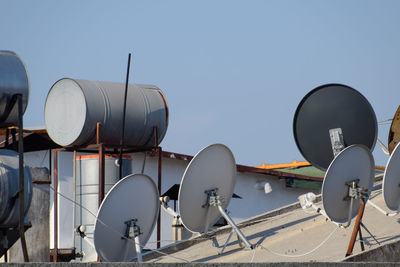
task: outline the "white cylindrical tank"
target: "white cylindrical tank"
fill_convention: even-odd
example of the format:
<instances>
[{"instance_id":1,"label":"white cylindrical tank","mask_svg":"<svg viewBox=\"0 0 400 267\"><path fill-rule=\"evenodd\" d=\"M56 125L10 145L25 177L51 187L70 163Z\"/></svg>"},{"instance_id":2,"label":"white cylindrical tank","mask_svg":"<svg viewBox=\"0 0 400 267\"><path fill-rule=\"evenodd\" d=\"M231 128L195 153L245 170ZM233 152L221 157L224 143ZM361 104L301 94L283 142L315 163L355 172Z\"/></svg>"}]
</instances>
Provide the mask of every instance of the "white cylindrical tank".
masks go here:
<instances>
[{"instance_id":1,"label":"white cylindrical tank","mask_svg":"<svg viewBox=\"0 0 400 267\"><path fill-rule=\"evenodd\" d=\"M19 221L19 200L18 196L19 184L19 156L17 152L10 150L0 149L0 225L16 225ZM29 209L32 198L32 179L30 171L28 167L24 167L24 215L26 215Z\"/></svg>"},{"instance_id":2,"label":"white cylindrical tank","mask_svg":"<svg viewBox=\"0 0 400 267\"><path fill-rule=\"evenodd\" d=\"M95 250L89 242L93 240L94 225L98 208L98 197L99 159L98 155L84 155L76 157L75 180L75 202L79 205L75 205L75 219L74 228L81 226L85 229L86 241L77 234L75 237L75 244L76 252L81 254L84 256L78 260L83 261L97 261L97 255ZM119 174L118 155L105 155L105 183L104 190L106 195L113 185L119 181ZM124 177L132 173L132 160L130 156L126 155L123 159L123 168L122 173ZM121 203L121 205L127 205L127 203Z\"/></svg>"},{"instance_id":3,"label":"white cylindrical tank","mask_svg":"<svg viewBox=\"0 0 400 267\"><path fill-rule=\"evenodd\" d=\"M56 143L62 146L79 146L94 143L96 135L96 123L101 122L101 138L103 143L111 145L119 145L121 136L125 85L121 83L103 82L64 78L56 82L50 90L47 97L44 111L46 128L51 139ZM142 147L150 147L155 145L153 126L156 126L158 131L158 142L160 143L165 135L168 124L168 109L166 100L161 90L155 86L149 85L129 84L128 89L125 126L125 138L124 143L129 146Z\"/></svg>"},{"instance_id":4,"label":"white cylindrical tank","mask_svg":"<svg viewBox=\"0 0 400 267\"><path fill-rule=\"evenodd\" d=\"M29 82L27 72L24 64L20 58L16 53L9 51L0 51L0 128L6 127L11 125L15 125L18 121L18 110L17 105L11 106L12 99L15 94L22 94L23 112L25 112L28 103L29 93Z\"/></svg>"}]
</instances>

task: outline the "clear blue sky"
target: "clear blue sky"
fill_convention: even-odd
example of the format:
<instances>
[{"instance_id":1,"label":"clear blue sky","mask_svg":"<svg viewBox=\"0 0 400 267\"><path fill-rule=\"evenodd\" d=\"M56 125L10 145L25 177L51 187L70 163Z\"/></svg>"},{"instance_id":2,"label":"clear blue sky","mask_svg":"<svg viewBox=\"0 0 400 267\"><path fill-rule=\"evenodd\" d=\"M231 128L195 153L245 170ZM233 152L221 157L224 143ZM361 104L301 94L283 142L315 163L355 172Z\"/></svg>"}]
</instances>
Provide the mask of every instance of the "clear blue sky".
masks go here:
<instances>
[{"instance_id":1,"label":"clear blue sky","mask_svg":"<svg viewBox=\"0 0 400 267\"><path fill-rule=\"evenodd\" d=\"M218 142L228 145L234 153L238 163L256 165L262 162L279 163L303 159L295 144L292 132L292 122L295 109L304 95L317 86L330 82L344 83L360 91L374 107L378 121L391 118L400 102L400 1L337 0L333 1L281 1L88 1L36 1L0 0L0 48L14 51L20 55L28 69L31 87L29 105L24 117L26 126L44 126L43 111L47 92L56 80L65 77L107 81L124 82L128 52L134 56L130 82L155 84L165 92L170 110L170 125L162 145L165 150L181 153L194 154L204 146ZM386 144L389 126L379 127L379 135ZM385 164L387 157L375 149L376 163Z\"/></svg>"}]
</instances>

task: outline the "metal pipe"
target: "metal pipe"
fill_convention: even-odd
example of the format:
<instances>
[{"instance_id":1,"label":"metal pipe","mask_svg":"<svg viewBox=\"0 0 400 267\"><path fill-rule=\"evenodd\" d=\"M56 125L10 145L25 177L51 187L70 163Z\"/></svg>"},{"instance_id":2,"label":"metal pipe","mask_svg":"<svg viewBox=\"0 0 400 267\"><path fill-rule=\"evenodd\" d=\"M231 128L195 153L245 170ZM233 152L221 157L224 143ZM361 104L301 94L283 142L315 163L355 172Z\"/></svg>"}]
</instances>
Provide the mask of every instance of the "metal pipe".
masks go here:
<instances>
[{"instance_id":1,"label":"metal pipe","mask_svg":"<svg viewBox=\"0 0 400 267\"><path fill-rule=\"evenodd\" d=\"M54 211L54 245L53 258L53 262L57 262L58 252L58 169L57 171L58 165L58 149L54 149L54 170L53 175L54 175L53 179L54 183L54 199L53 203Z\"/></svg>"},{"instance_id":2,"label":"metal pipe","mask_svg":"<svg viewBox=\"0 0 400 267\"><path fill-rule=\"evenodd\" d=\"M395 216L399 213L398 211L393 213L390 213L384 210L376 204L370 200L368 200L367 204L369 204L380 212L384 214L385 216L389 216L390 217Z\"/></svg>"},{"instance_id":3,"label":"metal pipe","mask_svg":"<svg viewBox=\"0 0 400 267\"><path fill-rule=\"evenodd\" d=\"M135 235L134 242L135 240L135 246L137 257L138 262L141 263L142 261L142 255L141 251L142 252L140 244L140 240L139 235Z\"/></svg>"},{"instance_id":4,"label":"metal pipe","mask_svg":"<svg viewBox=\"0 0 400 267\"><path fill-rule=\"evenodd\" d=\"M363 199L361 199L360 209L359 209L355 224L353 230L351 238L349 244L346 254L346 257L352 254L352 253L356 239L357 234L360 227L360 223L365 209L365 203Z\"/></svg>"},{"instance_id":5,"label":"metal pipe","mask_svg":"<svg viewBox=\"0 0 400 267\"><path fill-rule=\"evenodd\" d=\"M24 216L25 218L24 211L24 207L25 203L24 198L25 189L24 184L25 179L24 178L24 163L23 132L23 108L22 95L18 93L17 97L18 111L18 129L19 135L18 142L19 164L19 191L18 195L19 199L19 231L23 253L24 261L29 263L29 258L27 250L25 235Z\"/></svg>"},{"instance_id":6,"label":"metal pipe","mask_svg":"<svg viewBox=\"0 0 400 267\"><path fill-rule=\"evenodd\" d=\"M232 220L229 215L225 212L221 205L218 205L218 209L221 214L231 226L235 231L238 235L241 240L245 243L245 248L248 249L253 249L253 247L237 226Z\"/></svg>"},{"instance_id":7,"label":"metal pipe","mask_svg":"<svg viewBox=\"0 0 400 267\"><path fill-rule=\"evenodd\" d=\"M105 148L103 144L99 144L99 148L98 146L99 152L99 178L98 193L99 191L98 198L98 206L99 208L104 198L105 192Z\"/></svg>"},{"instance_id":8,"label":"metal pipe","mask_svg":"<svg viewBox=\"0 0 400 267\"><path fill-rule=\"evenodd\" d=\"M346 224L347 225L341 225L341 227L346 228L351 224L352 215L352 211L354 199L355 198L351 197L349 211L348 216L348 220Z\"/></svg>"},{"instance_id":9,"label":"metal pipe","mask_svg":"<svg viewBox=\"0 0 400 267\"><path fill-rule=\"evenodd\" d=\"M161 202L161 205L164 210L169 214L174 217L180 218L180 217L172 208L171 209L167 203Z\"/></svg>"},{"instance_id":10,"label":"metal pipe","mask_svg":"<svg viewBox=\"0 0 400 267\"><path fill-rule=\"evenodd\" d=\"M159 194L161 197L162 193L161 194L162 187L162 148L160 147L158 147L158 188ZM159 210L159 213L157 225L157 248L160 248L161 246L160 241L161 243L161 210ZM157 132L157 128L155 128L156 134ZM157 138L156 139L157 141Z\"/></svg>"},{"instance_id":11,"label":"metal pipe","mask_svg":"<svg viewBox=\"0 0 400 267\"><path fill-rule=\"evenodd\" d=\"M127 70L125 87L124 98L123 109L122 124L122 128L121 135L120 144L119 167L119 178L121 181L122 177L122 157L124 144L125 128L126 109L127 95L128 91L129 73L130 69L131 53L129 53L128 58L128 63Z\"/></svg>"}]
</instances>

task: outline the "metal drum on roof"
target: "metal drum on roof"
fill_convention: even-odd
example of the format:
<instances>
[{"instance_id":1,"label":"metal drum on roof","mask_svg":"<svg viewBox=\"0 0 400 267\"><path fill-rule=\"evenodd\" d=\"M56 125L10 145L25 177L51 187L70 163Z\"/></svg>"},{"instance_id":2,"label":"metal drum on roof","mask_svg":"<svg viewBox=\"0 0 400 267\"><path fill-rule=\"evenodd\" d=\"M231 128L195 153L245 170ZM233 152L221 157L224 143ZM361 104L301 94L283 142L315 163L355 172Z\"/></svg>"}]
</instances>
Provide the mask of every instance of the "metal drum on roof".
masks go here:
<instances>
[{"instance_id":1,"label":"metal drum on roof","mask_svg":"<svg viewBox=\"0 0 400 267\"><path fill-rule=\"evenodd\" d=\"M0 224L14 225L18 223L19 219L19 199L14 197L18 194L19 184L19 162L18 153L12 150L0 149ZM28 167L24 167L24 214L27 214L32 198L32 179L30 171Z\"/></svg>"},{"instance_id":2,"label":"metal drum on roof","mask_svg":"<svg viewBox=\"0 0 400 267\"><path fill-rule=\"evenodd\" d=\"M120 83L92 81L65 78L56 82L49 91L45 106L45 120L46 128L51 139L56 143L62 146L79 146L93 143L95 139L97 122L101 122L101 137L103 144L118 145L121 137L124 91L124 84ZM150 147L155 145L154 127L157 127L159 144L164 137L168 126L168 107L162 91L157 87L152 85L130 84L128 88L125 133L125 144L129 146L142 147Z\"/></svg>"},{"instance_id":3,"label":"metal drum on roof","mask_svg":"<svg viewBox=\"0 0 400 267\"><path fill-rule=\"evenodd\" d=\"M24 64L20 58L16 53L9 51L0 51L0 127L4 127L14 125L18 122L18 115L17 104L12 108L12 99L13 95L20 94L22 95L23 108L23 112L25 112L28 103L29 93L29 82L27 72Z\"/></svg>"}]
</instances>

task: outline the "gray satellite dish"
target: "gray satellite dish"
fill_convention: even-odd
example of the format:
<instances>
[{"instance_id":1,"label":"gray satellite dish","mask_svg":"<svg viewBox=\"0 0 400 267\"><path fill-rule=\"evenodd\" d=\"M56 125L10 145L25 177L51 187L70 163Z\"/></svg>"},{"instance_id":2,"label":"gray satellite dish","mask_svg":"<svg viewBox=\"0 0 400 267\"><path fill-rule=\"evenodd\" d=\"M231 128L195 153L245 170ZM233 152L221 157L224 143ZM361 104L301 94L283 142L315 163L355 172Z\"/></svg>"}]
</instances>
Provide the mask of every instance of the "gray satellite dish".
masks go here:
<instances>
[{"instance_id":1,"label":"gray satellite dish","mask_svg":"<svg viewBox=\"0 0 400 267\"><path fill-rule=\"evenodd\" d=\"M333 159L344 147L354 144L362 144L368 147L372 151L375 145L377 137L377 121L374 111L366 98L360 93L354 89L348 86L339 84L327 84L316 88L308 93L301 101L297 109L294 117L293 126L294 137L298 148L302 155L314 166L325 171Z\"/></svg>"},{"instance_id":2,"label":"gray satellite dish","mask_svg":"<svg viewBox=\"0 0 400 267\"><path fill-rule=\"evenodd\" d=\"M136 174L125 177L113 186L99 208L95 224L94 237L94 243L96 251L101 260L107 262L126 262L131 261L137 256L139 263L141 260L141 247L145 245L149 238L154 228L159 212L159 196L157 188L152 179L146 175L142 174Z\"/></svg>"},{"instance_id":3,"label":"gray satellite dish","mask_svg":"<svg viewBox=\"0 0 400 267\"><path fill-rule=\"evenodd\" d=\"M225 211L233 194L236 178L236 166L234 157L229 148L221 144L214 144L205 148L195 155L185 170L180 186L178 200L181 219L184 226L189 230L193 232L207 232L209 227L217 222L222 215L232 227L232 231L221 253L222 253L234 231L236 232L241 241L245 242L245 248L249 249L253 248L239 229Z\"/></svg>"},{"instance_id":4,"label":"gray satellite dish","mask_svg":"<svg viewBox=\"0 0 400 267\"><path fill-rule=\"evenodd\" d=\"M387 163L384 174L383 183L382 187L383 191L384 200L388 208L395 211L399 211L400 203L400 153L399 142L394 149Z\"/></svg>"},{"instance_id":5,"label":"gray satellite dish","mask_svg":"<svg viewBox=\"0 0 400 267\"><path fill-rule=\"evenodd\" d=\"M327 215L333 222L340 223L349 222L357 213L360 206L360 198L367 200L374 180L374 160L368 147L361 145L351 145L340 152L330 164L324 178L322 189L322 199L324 209Z\"/></svg>"}]
</instances>

